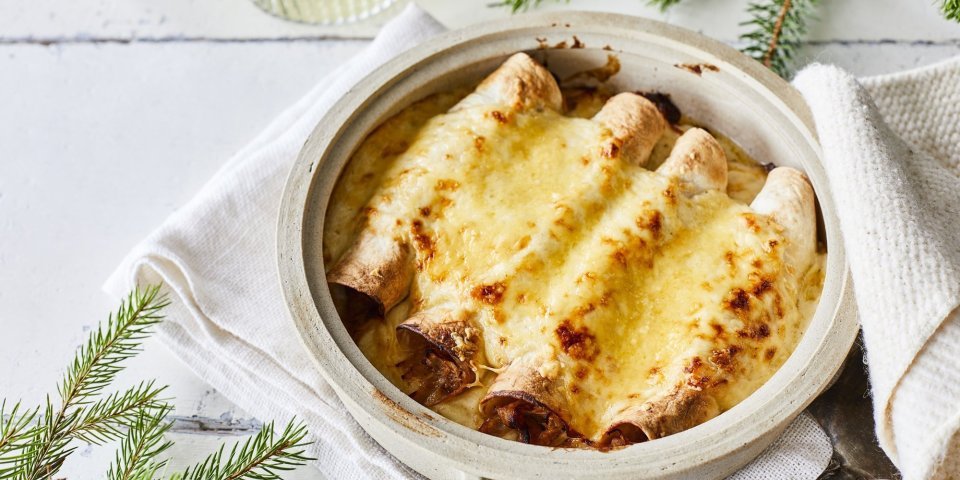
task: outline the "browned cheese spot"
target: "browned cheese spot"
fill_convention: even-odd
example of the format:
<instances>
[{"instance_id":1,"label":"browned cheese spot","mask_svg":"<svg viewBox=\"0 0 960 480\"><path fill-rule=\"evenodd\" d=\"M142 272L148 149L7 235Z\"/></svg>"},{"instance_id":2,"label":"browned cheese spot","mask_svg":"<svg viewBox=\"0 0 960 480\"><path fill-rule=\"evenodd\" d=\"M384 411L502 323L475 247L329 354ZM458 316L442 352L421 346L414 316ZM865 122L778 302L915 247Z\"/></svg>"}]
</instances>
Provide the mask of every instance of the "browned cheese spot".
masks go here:
<instances>
[{"instance_id":1,"label":"browned cheese spot","mask_svg":"<svg viewBox=\"0 0 960 480\"><path fill-rule=\"evenodd\" d=\"M563 49L568 47L567 43L564 39L564 41L561 41L554 45L553 48L558 49Z\"/></svg>"},{"instance_id":2,"label":"browned cheese spot","mask_svg":"<svg viewBox=\"0 0 960 480\"><path fill-rule=\"evenodd\" d=\"M425 217L429 217L431 213L431 208L428 206L424 206L419 209L421 216Z\"/></svg>"},{"instance_id":3,"label":"browned cheese spot","mask_svg":"<svg viewBox=\"0 0 960 480\"><path fill-rule=\"evenodd\" d=\"M611 159L616 158L619 153L621 147L619 139L614 139L604 145L601 150L601 155L606 158Z\"/></svg>"},{"instance_id":4,"label":"browned cheese spot","mask_svg":"<svg viewBox=\"0 0 960 480\"><path fill-rule=\"evenodd\" d=\"M598 353L598 348L595 342L595 337L586 326L578 327L573 326L568 320L565 320L556 328L555 333L559 340L562 348L567 354L576 359L592 360Z\"/></svg>"},{"instance_id":5,"label":"browned cheese spot","mask_svg":"<svg viewBox=\"0 0 960 480\"><path fill-rule=\"evenodd\" d=\"M760 233L760 226L758 223L757 217L751 213L744 213L743 217L747 227L755 233Z\"/></svg>"},{"instance_id":6,"label":"browned cheese spot","mask_svg":"<svg viewBox=\"0 0 960 480\"><path fill-rule=\"evenodd\" d=\"M765 323L758 323L760 324L748 326L738 331L737 335L742 338L748 338L756 340L760 340L769 337L771 333L769 326Z\"/></svg>"},{"instance_id":7,"label":"browned cheese spot","mask_svg":"<svg viewBox=\"0 0 960 480\"><path fill-rule=\"evenodd\" d=\"M774 347L770 347L765 350L764 355L765 360L770 361L772 360L776 353L776 348Z\"/></svg>"},{"instance_id":8,"label":"browned cheese spot","mask_svg":"<svg viewBox=\"0 0 960 480\"><path fill-rule=\"evenodd\" d=\"M476 136L474 139L474 143L475 147L479 152L483 152L484 150L486 138L482 136Z\"/></svg>"},{"instance_id":9,"label":"browned cheese spot","mask_svg":"<svg viewBox=\"0 0 960 480\"><path fill-rule=\"evenodd\" d=\"M766 278L762 278L752 287L752 292L754 296L759 297L772 288L772 282Z\"/></svg>"},{"instance_id":10,"label":"browned cheese spot","mask_svg":"<svg viewBox=\"0 0 960 480\"><path fill-rule=\"evenodd\" d=\"M698 370L703 364L702 360L699 356L695 356L691 361L690 364L684 367L684 372L689 373L693 373Z\"/></svg>"},{"instance_id":11,"label":"browned cheese spot","mask_svg":"<svg viewBox=\"0 0 960 480\"><path fill-rule=\"evenodd\" d=\"M659 238L662 228L662 216L661 212L656 210L651 213L650 217L647 221L645 227L652 233L654 238Z\"/></svg>"},{"instance_id":12,"label":"browned cheese spot","mask_svg":"<svg viewBox=\"0 0 960 480\"><path fill-rule=\"evenodd\" d=\"M589 372L586 368L581 366L576 369L574 373L577 379L585 379Z\"/></svg>"},{"instance_id":13,"label":"browned cheese spot","mask_svg":"<svg viewBox=\"0 0 960 480\"><path fill-rule=\"evenodd\" d=\"M498 282L488 285L481 285L474 288L471 293L476 300L489 305L497 305L502 302L504 293L506 289L506 285L502 282Z\"/></svg>"},{"instance_id":14,"label":"browned cheese spot","mask_svg":"<svg viewBox=\"0 0 960 480\"><path fill-rule=\"evenodd\" d=\"M663 196L667 199L668 204L673 205L677 204L677 193L675 185L672 184L666 188L663 192Z\"/></svg>"},{"instance_id":15,"label":"browned cheese spot","mask_svg":"<svg viewBox=\"0 0 960 480\"><path fill-rule=\"evenodd\" d=\"M735 345L732 345L723 349L714 349L711 353L711 362L722 370L729 372L733 371L734 357L740 352L741 348Z\"/></svg>"},{"instance_id":16,"label":"browned cheese spot","mask_svg":"<svg viewBox=\"0 0 960 480\"><path fill-rule=\"evenodd\" d=\"M761 259L757 258L759 259L754 259L751 264L755 269L760 269L763 267L763 263Z\"/></svg>"},{"instance_id":17,"label":"browned cheese spot","mask_svg":"<svg viewBox=\"0 0 960 480\"><path fill-rule=\"evenodd\" d=\"M739 313L748 310L750 306L750 300L747 292L742 289L734 289L728 296L726 300L727 308Z\"/></svg>"},{"instance_id":18,"label":"browned cheese spot","mask_svg":"<svg viewBox=\"0 0 960 480\"><path fill-rule=\"evenodd\" d=\"M602 306L607 306L609 303L611 299L613 293L610 291L605 291L601 296L599 300L599 304Z\"/></svg>"},{"instance_id":19,"label":"browned cheese spot","mask_svg":"<svg viewBox=\"0 0 960 480\"><path fill-rule=\"evenodd\" d=\"M576 394L580 392L580 389L578 385L575 384L570 387L570 389L571 393Z\"/></svg>"},{"instance_id":20,"label":"browned cheese spot","mask_svg":"<svg viewBox=\"0 0 960 480\"><path fill-rule=\"evenodd\" d=\"M731 251L727 251L724 255L724 260L727 265L728 269L732 272L736 272L737 268L736 259L736 254Z\"/></svg>"},{"instance_id":21,"label":"browned cheese spot","mask_svg":"<svg viewBox=\"0 0 960 480\"><path fill-rule=\"evenodd\" d=\"M497 110L493 110L490 114L497 122L501 124L505 124L508 123L509 119L508 118L504 113Z\"/></svg>"},{"instance_id":22,"label":"browned cheese spot","mask_svg":"<svg viewBox=\"0 0 960 480\"><path fill-rule=\"evenodd\" d=\"M719 337L723 335L724 335L725 331L723 326L719 324L714 322L710 322L710 326L714 331L716 336Z\"/></svg>"},{"instance_id":23,"label":"browned cheese spot","mask_svg":"<svg viewBox=\"0 0 960 480\"><path fill-rule=\"evenodd\" d=\"M687 381L687 385L696 390L701 390L710 384L711 376L699 376L695 375L690 377Z\"/></svg>"},{"instance_id":24,"label":"browned cheese spot","mask_svg":"<svg viewBox=\"0 0 960 480\"><path fill-rule=\"evenodd\" d=\"M516 296L516 302L520 304L524 304L526 301L526 295L521 293Z\"/></svg>"},{"instance_id":25,"label":"browned cheese spot","mask_svg":"<svg viewBox=\"0 0 960 480\"><path fill-rule=\"evenodd\" d=\"M498 339L499 344L501 345L505 345L509 342L508 341L507 337L501 336Z\"/></svg>"},{"instance_id":26,"label":"browned cheese spot","mask_svg":"<svg viewBox=\"0 0 960 480\"><path fill-rule=\"evenodd\" d=\"M777 240L773 239L768 242L768 246L769 246L771 250L776 248L777 247L779 243Z\"/></svg>"},{"instance_id":27,"label":"browned cheese spot","mask_svg":"<svg viewBox=\"0 0 960 480\"><path fill-rule=\"evenodd\" d=\"M422 259L429 260L433 258L435 253L434 248L434 242L431 236L426 233L423 223L419 220L414 220L411 225L411 233L417 248L418 252L422 253ZM423 265L418 265L422 269Z\"/></svg>"},{"instance_id":28,"label":"browned cheese spot","mask_svg":"<svg viewBox=\"0 0 960 480\"><path fill-rule=\"evenodd\" d=\"M612 254L613 258L622 266L627 266L628 260L628 256L626 250L623 248L619 248Z\"/></svg>"}]
</instances>

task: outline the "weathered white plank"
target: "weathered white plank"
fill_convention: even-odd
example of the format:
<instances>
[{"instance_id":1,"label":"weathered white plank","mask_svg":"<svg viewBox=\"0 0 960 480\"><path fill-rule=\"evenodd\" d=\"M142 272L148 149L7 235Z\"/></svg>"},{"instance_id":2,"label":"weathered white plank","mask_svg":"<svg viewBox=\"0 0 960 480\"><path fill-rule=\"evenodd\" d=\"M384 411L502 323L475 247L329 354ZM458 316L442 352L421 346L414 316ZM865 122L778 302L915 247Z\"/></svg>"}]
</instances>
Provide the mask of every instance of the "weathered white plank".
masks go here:
<instances>
[{"instance_id":1,"label":"weathered white plank","mask_svg":"<svg viewBox=\"0 0 960 480\"><path fill-rule=\"evenodd\" d=\"M370 37L377 27L410 0L400 0L394 8L369 20L346 26L314 26L282 21L262 13L248 0L167 0L160 2L144 0L29 0L3 0L0 4L0 37L7 40L32 38L38 41L100 39L175 39L179 38L236 39L285 39L303 37ZM819 12L820 21L812 26L811 39L875 40L879 39L945 41L960 39L960 26L943 19L937 11L935 0L847 0L822 3ZM724 40L735 40L745 28L737 24L745 19L744 7L748 0L687 0L664 15L644 0L572 0L568 2L544 0L541 10L575 9L617 12L663 19ZM479 21L509 17L507 9L488 7L492 0L417 0L418 3L449 27L459 27Z\"/></svg>"}]
</instances>

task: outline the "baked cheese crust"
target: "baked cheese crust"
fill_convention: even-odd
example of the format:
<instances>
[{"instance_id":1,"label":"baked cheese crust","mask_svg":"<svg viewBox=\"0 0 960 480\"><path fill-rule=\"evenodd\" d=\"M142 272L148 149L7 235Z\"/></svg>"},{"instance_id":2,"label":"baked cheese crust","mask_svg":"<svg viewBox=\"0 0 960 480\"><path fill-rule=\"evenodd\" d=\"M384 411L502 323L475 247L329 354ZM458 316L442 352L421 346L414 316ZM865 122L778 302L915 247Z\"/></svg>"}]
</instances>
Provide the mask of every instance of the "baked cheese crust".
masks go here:
<instances>
[{"instance_id":1,"label":"baked cheese crust","mask_svg":"<svg viewBox=\"0 0 960 480\"><path fill-rule=\"evenodd\" d=\"M366 237L406 245L390 255L397 264L410 265L409 292L382 294L381 310L352 325L356 342L370 361L395 385L453 421L505 437L557 445L617 445L626 443L627 428L642 429L641 438L654 438L693 426L736 405L763 384L786 360L798 342L815 307L823 281L823 253L801 272L784 260L784 245L790 241L773 217L755 212L749 205L763 186L767 171L727 139L715 134L727 160L727 189L688 193L682 180L655 172L691 121L666 129L643 168L609 152L613 130L592 118L610 96L600 91L564 93L578 100L563 113L547 108L516 109L480 102L454 107L467 92L442 93L418 102L385 122L363 142L338 181L326 216L323 259L332 267ZM564 438L535 441L525 429L505 428L504 398L542 406L563 423ZM453 367L425 357L419 335L434 338L437 355L453 357ZM422 392L424 369L449 369L429 392Z\"/></svg>"}]
</instances>

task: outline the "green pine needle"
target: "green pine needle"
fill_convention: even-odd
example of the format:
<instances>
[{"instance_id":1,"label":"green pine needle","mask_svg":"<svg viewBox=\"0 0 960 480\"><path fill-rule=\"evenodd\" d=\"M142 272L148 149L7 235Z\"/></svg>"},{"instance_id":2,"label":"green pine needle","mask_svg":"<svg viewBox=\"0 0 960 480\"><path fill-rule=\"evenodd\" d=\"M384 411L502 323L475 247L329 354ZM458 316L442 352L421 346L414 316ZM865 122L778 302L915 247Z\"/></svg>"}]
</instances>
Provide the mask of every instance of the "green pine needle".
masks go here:
<instances>
[{"instance_id":1,"label":"green pine needle","mask_svg":"<svg viewBox=\"0 0 960 480\"><path fill-rule=\"evenodd\" d=\"M501 0L503 1L488 4L489 7L505 7L510 8L511 12L515 13L539 6L543 0Z\"/></svg>"},{"instance_id":2,"label":"green pine needle","mask_svg":"<svg viewBox=\"0 0 960 480\"><path fill-rule=\"evenodd\" d=\"M109 480L152 480L158 471L166 465L166 460L156 461L155 458L172 446L172 442L164 440L163 436L172 424L166 421L166 417L173 408L168 405L161 405L160 407L141 409L129 424L129 428L115 457L106 475Z\"/></svg>"},{"instance_id":3,"label":"green pine needle","mask_svg":"<svg viewBox=\"0 0 960 480\"><path fill-rule=\"evenodd\" d=\"M648 5L655 6L659 8L662 13L678 3L682 0L647 0Z\"/></svg>"},{"instance_id":4,"label":"green pine needle","mask_svg":"<svg viewBox=\"0 0 960 480\"><path fill-rule=\"evenodd\" d=\"M159 397L167 387L157 387L153 381L146 381L125 390L102 396L103 391L123 368L122 362L140 352L142 342L162 318L160 311L169 304L157 285L131 293L115 314L91 333L86 343L80 348L58 388L61 398L58 406L48 396L42 409L24 410L19 402L8 409L6 400L0 401L0 478L14 478L18 480L45 480L53 477L76 447L70 445L75 439L98 445L113 440L120 440L121 444L107 473L109 480L154 480L167 462L156 458L173 444L163 438L172 424L165 419L173 408ZM280 479L279 473L291 470L313 459L305 455L307 429L304 425L290 422L279 436L274 432L272 422L242 444L233 446L225 459L223 446L202 463L170 478L198 480Z\"/></svg>"},{"instance_id":5,"label":"green pine needle","mask_svg":"<svg viewBox=\"0 0 960 480\"><path fill-rule=\"evenodd\" d=\"M96 439L110 431L110 427L99 427L97 422L84 424L82 420L101 417L86 417L85 410L122 369L122 362L140 352L141 341L148 336L152 327L162 319L159 313L168 303L165 297L161 295L159 285L132 292L114 315L90 334L87 343L80 348L58 389L61 399L59 407L55 409L48 396L41 426L22 452L24 458L19 466L25 480L36 480L49 478L57 472L66 458L74 450L67 445L79 435L88 439ZM93 404L102 413L125 410L116 406ZM128 400L125 395L112 397L116 400Z\"/></svg>"},{"instance_id":6,"label":"green pine needle","mask_svg":"<svg viewBox=\"0 0 960 480\"><path fill-rule=\"evenodd\" d=\"M17 402L7 411L7 403L5 399L0 404L0 478L10 478L16 470L18 464L24 461L23 451L28 444L29 440L37 434L37 428L35 421L39 413L39 407L29 410L22 410L21 403Z\"/></svg>"},{"instance_id":7,"label":"green pine needle","mask_svg":"<svg viewBox=\"0 0 960 480\"><path fill-rule=\"evenodd\" d=\"M144 411L161 411L168 407L159 397L167 386L155 387L153 380L132 387L125 391L113 393L86 407L71 433L78 439L94 444L100 444L113 440L123 438L125 425L134 425Z\"/></svg>"},{"instance_id":8,"label":"green pine needle","mask_svg":"<svg viewBox=\"0 0 960 480\"><path fill-rule=\"evenodd\" d=\"M806 34L808 23L813 16L818 0L764 0L750 3L747 10L752 18L741 25L753 26L753 30L740 37L748 44L741 50L759 61L782 77L786 77L790 74L795 54Z\"/></svg>"},{"instance_id":9,"label":"green pine needle","mask_svg":"<svg viewBox=\"0 0 960 480\"><path fill-rule=\"evenodd\" d=\"M266 425L253 437L248 439L238 448L238 444L234 444L225 460L223 446L201 463L171 478L179 480L237 480L241 479L280 480L279 473L291 470L313 459L305 455L304 447L311 442L303 441L307 433L306 427L302 424L291 421L278 437L275 433L272 422Z\"/></svg>"},{"instance_id":10,"label":"green pine needle","mask_svg":"<svg viewBox=\"0 0 960 480\"><path fill-rule=\"evenodd\" d=\"M943 14L947 19L955 21L960 22L960 0L943 0L941 8Z\"/></svg>"}]
</instances>

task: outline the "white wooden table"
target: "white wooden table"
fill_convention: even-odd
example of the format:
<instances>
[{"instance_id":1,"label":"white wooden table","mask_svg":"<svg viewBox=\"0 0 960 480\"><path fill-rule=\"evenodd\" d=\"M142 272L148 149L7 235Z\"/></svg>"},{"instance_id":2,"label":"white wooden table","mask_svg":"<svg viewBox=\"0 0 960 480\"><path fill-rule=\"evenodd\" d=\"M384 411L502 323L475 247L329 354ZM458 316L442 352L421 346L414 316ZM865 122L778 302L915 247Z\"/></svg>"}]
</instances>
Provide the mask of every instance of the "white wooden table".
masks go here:
<instances>
[{"instance_id":1,"label":"white wooden table","mask_svg":"<svg viewBox=\"0 0 960 480\"><path fill-rule=\"evenodd\" d=\"M363 24L332 28L288 23L261 13L248 0L0 0L0 395L38 403L46 393L55 393L55 384L76 347L115 304L99 287L124 254L143 236L195 193L220 164L321 77L359 50L391 12ZM916 67L960 54L960 26L941 19L932 0L832 0L823 4L803 55L810 60L835 63L862 76ZM180 468L201 458L223 440L234 441L257 430L259 424L205 384L158 343L151 341L120 378L123 385L147 377L169 385L179 420L174 429L171 468ZM621 12L663 19L736 44L746 0L688 0L663 16L640 0L572 0L567 4L545 0L544 9L586 9ZM489 0L423 0L418 2L450 28L507 15L505 10L485 7ZM100 479L113 454L112 448L81 447L64 467L61 478ZM315 478L316 472L305 468L289 478Z\"/></svg>"}]
</instances>

